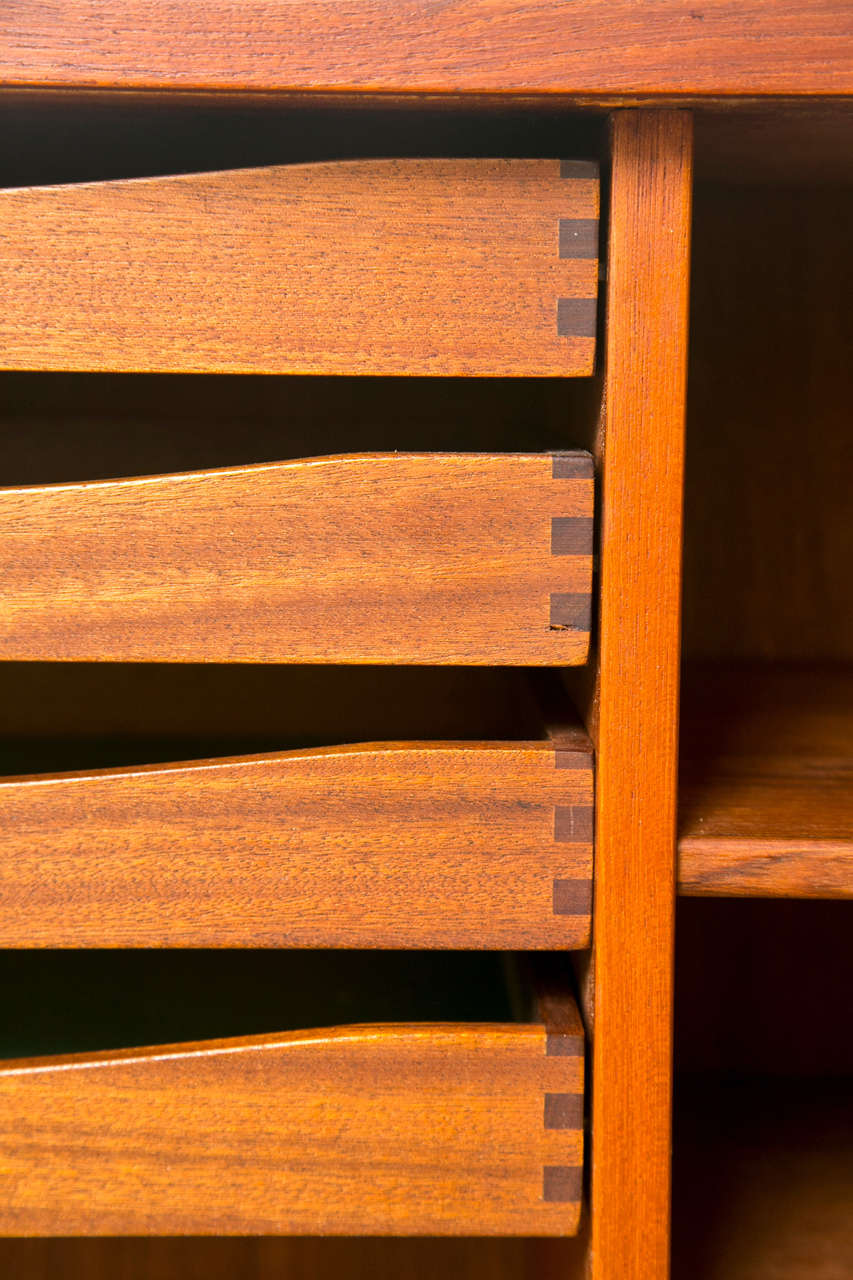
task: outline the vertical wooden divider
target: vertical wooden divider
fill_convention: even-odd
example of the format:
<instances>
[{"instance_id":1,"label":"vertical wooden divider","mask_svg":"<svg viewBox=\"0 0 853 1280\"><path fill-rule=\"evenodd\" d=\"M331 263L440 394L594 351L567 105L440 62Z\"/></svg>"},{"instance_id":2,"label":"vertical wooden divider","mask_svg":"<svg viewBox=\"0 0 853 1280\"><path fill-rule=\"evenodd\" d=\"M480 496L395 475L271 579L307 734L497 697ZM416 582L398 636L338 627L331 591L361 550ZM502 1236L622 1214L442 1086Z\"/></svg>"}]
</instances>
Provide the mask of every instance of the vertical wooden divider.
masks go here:
<instances>
[{"instance_id":1,"label":"vertical wooden divider","mask_svg":"<svg viewBox=\"0 0 853 1280\"><path fill-rule=\"evenodd\" d=\"M596 450L600 467L601 534L599 648L590 728L597 748L596 853L592 992L591 1222L587 1271L592 1280L666 1280L669 1264L673 953L683 456L692 163L692 118L683 111L625 110L613 118L603 411Z\"/></svg>"}]
</instances>

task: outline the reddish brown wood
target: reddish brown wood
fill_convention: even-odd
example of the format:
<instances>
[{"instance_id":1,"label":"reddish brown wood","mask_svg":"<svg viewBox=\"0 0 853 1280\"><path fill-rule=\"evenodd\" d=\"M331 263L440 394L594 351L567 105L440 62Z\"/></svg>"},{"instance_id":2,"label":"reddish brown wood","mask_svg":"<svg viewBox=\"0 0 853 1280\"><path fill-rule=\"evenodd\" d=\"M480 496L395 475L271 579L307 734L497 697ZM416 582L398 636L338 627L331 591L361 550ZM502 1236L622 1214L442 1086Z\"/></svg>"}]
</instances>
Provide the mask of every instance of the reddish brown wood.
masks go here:
<instances>
[{"instance_id":1,"label":"reddish brown wood","mask_svg":"<svg viewBox=\"0 0 853 1280\"><path fill-rule=\"evenodd\" d=\"M0 29L0 80L9 84L169 88L354 90L392 92L566 93L591 95L710 94L841 94L853 91L853 27L847 0L778 0L773 4L727 0L660 0L639 7L633 0L589 0L580 6L568 0L402 0L391 8L382 0L359 0L341 7L318 0L259 0L235 5L232 0L212 0L202 8L175 0L126 0L118 10L112 0L67 0L61 5L35 5L32 0L7 0Z\"/></svg>"},{"instance_id":2,"label":"reddish brown wood","mask_svg":"<svg viewBox=\"0 0 853 1280\"><path fill-rule=\"evenodd\" d=\"M671 1037L682 484L691 177L691 119L678 112L626 112L615 115L611 197L602 468L601 601L597 707L589 718L597 739L597 793L593 972L587 983L588 1007L594 1014L593 1051L590 1263L593 1280L663 1280L668 1271L669 1235Z\"/></svg>"},{"instance_id":3,"label":"reddish brown wood","mask_svg":"<svg viewBox=\"0 0 853 1280\"><path fill-rule=\"evenodd\" d=\"M0 945L15 947L271 946L549 948L585 946L589 937L592 877L592 763L588 748L557 754L548 743L383 743L379 744L96 773L0 781Z\"/></svg>"},{"instance_id":4,"label":"reddish brown wood","mask_svg":"<svg viewBox=\"0 0 853 1280\"><path fill-rule=\"evenodd\" d=\"M681 893L700 895L853 898L853 673L849 668L768 664L694 669L688 683L681 757L678 886Z\"/></svg>"},{"instance_id":5,"label":"reddish brown wood","mask_svg":"<svg viewBox=\"0 0 853 1280\"><path fill-rule=\"evenodd\" d=\"M582 663L586 656L590 624L592 479L590 460L576 455L577 476L554 478L552 455L379 454L347 456L132 480L0 491L0 572L4 585L0 657L25 660L538 664ZM553 518L580 520L572 547L552 549ZM563 610L553 622L555 599ZM576 554L585 538L589 553Z\"/></svg>"},{"instance_id":6,"label":"reddish brown wood","mask_svg":"<svg viewBox=\"0 0 853 1280\"><path fill-rule=\"evenodd\" d=\"M794 138L781 129L766 140L784 166L769 185L707 183L698 188L694 224L693 315L685 508L684 650L691 661L853 662L853 530L849 479L853 469L850 406L853 401L853 238L853 188L850 177L853 132L828 138L818 125L810 144L817 156L834 142L838 163L824 172L822 185L803 181ZM746 172L762 176L760 163Z\"/></svg>"},{"instance_id":7,"label":"reddish brown wood","mask_svg":"<svg viewBox=\"0 0 853 1280\"><path fill-rule=\"evenodd\" d=\"M59 1274L66 1280L92 1280L96 1276L121 1276L122 1280L187 1280L187 1276L204 1276L206 1280L233 1280L234 1275L250 1276L255 1280L279 1280L283 1275L333 1280L345 1274L348 1280L397 1280L403 1274L410 1280L431 1280L439 1273L461 1280L570 1280L583 1274L580 1260L573 1271L566 1271L566 1250L578 1259L583 1239L424 1237L362 1237L355 1240L332 1237L117 1238L7 1239L0 1241L0 1259L17 1280L51 1280Z\"/></svg>"},{"instance_id":8,"label":"reddish brown wood","mask_svg":"<svg viewBox=\"0 0 853 1280\"><path fill-rule=\"evenodd\" d=\"M574 1098L583 1095L583 1054L550 1056L545 1025L412 1024L357 1027L4 1064L0 1072L0 1230L5 1234L388 1234L568 1235L578 1229L583 1138L578 1105L563 1101L559 1127L545 1125L546 1095Z\"/></svg>"},{"instance_id":9,"label":"reddish brown wood","mask_svg":"<svg viewBox=\"0 0 853 1280\"><path fill-rule=\"evenodd\" d=\"M296 165L0 192L0 368L12 369L294 373L554 376L591 373L595 346L598 186L596 166L564 176L559 159L402 159Z\"/></svg>"}]
</instances>

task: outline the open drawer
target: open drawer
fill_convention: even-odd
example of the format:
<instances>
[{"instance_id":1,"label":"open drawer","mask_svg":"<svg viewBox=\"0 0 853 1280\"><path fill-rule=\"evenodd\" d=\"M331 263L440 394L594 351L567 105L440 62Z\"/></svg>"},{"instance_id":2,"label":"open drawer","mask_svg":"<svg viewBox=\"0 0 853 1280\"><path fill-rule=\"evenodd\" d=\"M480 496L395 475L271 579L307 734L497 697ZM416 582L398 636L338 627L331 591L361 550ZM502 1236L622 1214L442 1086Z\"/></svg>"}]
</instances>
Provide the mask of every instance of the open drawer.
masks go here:
<instances>
[{"instance_id":1,"label":"open drawer","mask_svg":"<svg viewBox=\"0 0 853 1280\"><path fill-rule=\"evenodd\" d=\"M583 1033L574 1002L554 973L531 986L506 973L504 957L490 954L120 952L116 953L0 953L4 999L3 1053L110 1044L110 1049L0 1062L0 1232L12 1235L285 1234L570 1235L579 1225L583 1140ZM189 1026L226 1037L143 1049L115 1047ZM299 1023L324 1030L287 1030Z\"/></svg>"},{"instance_id":2,"label":"open drawer","mask_svg":"<svg viewBox=\"0 0 853 1280\"><path fill-rule=\"evenodd\" d=\"M0 367L8 369L295 373L559 376L591 374L595 350L599 184L596 164L548 159L388 159L296 165L0 191Z\"/></svg>"},{"instance_id":3,"label":"open drawer","mask_svg":"<svg viewBox=\"0 0 853 1280\"><path fill-rule=\"evenodd\" d=\"M573 665L586 661L592 594L593 482L591 457L581 451L555 454L384 454L348 455L171 475L0 490L0 575L4 584L0 619L0 658L8 660L417 663L436 664Z\"/></svg>"},{"instance_id":4,"label":"open drawer","mask_svg":"<svg viewBox=\"0 0 853 1280\"><path fill-rule=\"evenodd\" d=\"M0 766L8 776L0 778L0 947L292 946L326 947L577 948L588 945L591 917L593 768L590 744L565 703L558 677L543 672L541 697L530 693L530 678L516 672L422 669L99 667L12 665L5 668L7 726L17 718L19 731L0 742ZM190 752L217 757L169 764Z\"/></svg>"}]
</instances>

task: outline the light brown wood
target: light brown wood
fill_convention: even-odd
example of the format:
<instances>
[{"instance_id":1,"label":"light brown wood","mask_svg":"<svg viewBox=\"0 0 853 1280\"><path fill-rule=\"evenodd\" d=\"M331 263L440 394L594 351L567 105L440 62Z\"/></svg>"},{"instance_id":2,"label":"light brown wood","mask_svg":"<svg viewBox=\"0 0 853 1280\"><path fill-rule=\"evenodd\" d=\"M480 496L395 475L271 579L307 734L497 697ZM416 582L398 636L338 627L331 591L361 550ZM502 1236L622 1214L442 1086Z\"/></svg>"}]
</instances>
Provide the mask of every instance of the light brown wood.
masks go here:
<instances>
[{"instance_id":1,"label":"light brown wood","mask_svg":"<svg viewBox=\"0 0 853 1280\"><path fill-rule=\"evenodd\" d=\"M680 600L680 554L691 176L691 119L679 112L623 112L614 117L604 399L600 452L602 469L601 594L596 703L587 714L596 747L596 862L590 1011L594 1011L592 1088L590 1265L593 1280L664 1280L668 1272L669 1240L671 1033Z\"/></svg>"},{"instance_id":2,"label":"light brown wood","mask_svg":"<svg viewBox=\"0 0 853 1280\"><path fill-rule=\"evenodd\" d=\"M687 686L681 757L678 886L681 893L704 895L744 895L798 897L853 897L853 671L849 667L765 665L695 668Z\"/></svg>"},{"instance_id":3,"label":"light brown wood","mask_svg":"<svg viewBox=\"0 0 853 1280\"><path fill-rule=\"evenodd\" d=\"M525 159L403 159L286 166L0 192L0 368L144 371L553 376L590 373L594 360L597 277L598 179L594 163Z\"/></svg>"},{"instance_id":4,"label":"light brown wood","mask_svg":"<svg viewBox=\"0 0 853 1280\"><path fill-rule=\"evenodd\" d=\"M588 751L558 750L546 743L437 743L376 744L196 763L0 781L0 945L9 947L290 946L379 947L554 948L585 946L589 937L592 885L592 762Z\"/></svg>"},{"instance_id":5,"label":"light brown wood","mask_svg":"<svg viewBox=\"0 0 853 1280\"><path fill-rule=\"evenodd\" d=\"M710 1077L683 1080L676 1121L679 1144L676 1164L673 1275L676 1280L848 1280L853 1266L853 1161L853 1097L848 1080L733 1080Z\"/></svg>"},{"instance_id":6,"label":"light brown wood","mask_svg":"<svg viewBox=\"0 0 853 1280\"><path fill-rule=\"evenodd\" d=\"M357 1027L4 1064L0 1072L0 1229L5 1234L464 1234L567 1235L579 1226L582 1148L583 1040L576 1016L571 1037L562 1035L556 1052L543 1025L393 1025Z\"/></svg>"},{"instance_id":7,"label":"light brown wood","mask_svg":"<svg viewBox=\"0 0 853 1280\"><path fill-rule=\"evenodd\" d=\"M841 94L853 91L853 37L847 0L785 0L781 3L705 0L700 7L682 0L662 0L638 8L635 0L586 0L582 7L568 0L403 0L391 8L382 0L360 0L336 7L319 0L253 0L249 3L213 0L202 8L175 0L125 0L118 12L112 0L66 0L60 5L34 5L31 0L7 0L0 29L0 78L4 83L157 88L342 89L418 92L564 93L639 97L650 94Z\"/></svg>"},{"instance_id":8,"label":"light brown wood","mask_svg":"<svg viewBox=\"0 0 853 1280\"><path fill-rule=\"evenodd\" d=\"M592 477L586 454L531 455L391 454L318 458L291 463L86 484L0 491L0 572L4 585L0 628L0 658L9 659L116 661L580 664L586 657L591 609Z\"/></svg>"}]
</instances>

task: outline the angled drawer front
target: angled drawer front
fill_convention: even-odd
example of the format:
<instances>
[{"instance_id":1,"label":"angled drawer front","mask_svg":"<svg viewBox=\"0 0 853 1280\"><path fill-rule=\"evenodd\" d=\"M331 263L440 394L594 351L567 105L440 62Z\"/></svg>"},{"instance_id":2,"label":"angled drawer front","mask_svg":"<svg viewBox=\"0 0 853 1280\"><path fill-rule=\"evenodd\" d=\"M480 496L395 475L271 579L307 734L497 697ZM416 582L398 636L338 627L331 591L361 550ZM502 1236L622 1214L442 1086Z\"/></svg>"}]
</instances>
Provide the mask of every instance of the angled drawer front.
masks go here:
<instances>
[{"instance_id":1,"label":"angled drawer front","mask_svg":"<svg viewBox=\"0 0 853 1280\"><path fill-rule=\"evenodd\" d=\"M0 368L27 369L556 376L590 374L594 360L597 277L598 174L594 163L525 159L406 159L306 165L4 191L0 195Z\"/></svg>"},{"instance_id":2,"label":"angled drawer front","mask_svg":"<svg viewBox=\"0 0 853 1280\"><path fill-rule=\"evenodd\" d=\"M566 997L530 1022L378 1024L0 1063L0 1230L5 1234L391 1234L570 1235L578 1228L583 1146L583 1036L576 1009Z\"/></svg>"},{"instance_id":3,"label":"angled drawer front","mask_svg":"<svg viewBox=\"0 0 853 1280\"><path fill-rule=\"evenodd\" d=\"M0 491L0 572L4 586L0 615L0 658L32 660L568 665L586 661L591 609L593 482L589 455L385 454L334 457L201 473Z\"/></svg>"},{"instance_id":4,"label":"angled drawer front","mask_svg":"<svg viewBox=\"0 0 853 1280\"><path fill-rule=\"evenodd\" d=\"M576 744L520 743L392 743L186 764L0 781L0 872L5 908L0 919L0 947L287 946L522 948L583 947L589 942L592 883L592 764L581 734Z\"/></svg>"}]
</instances>

